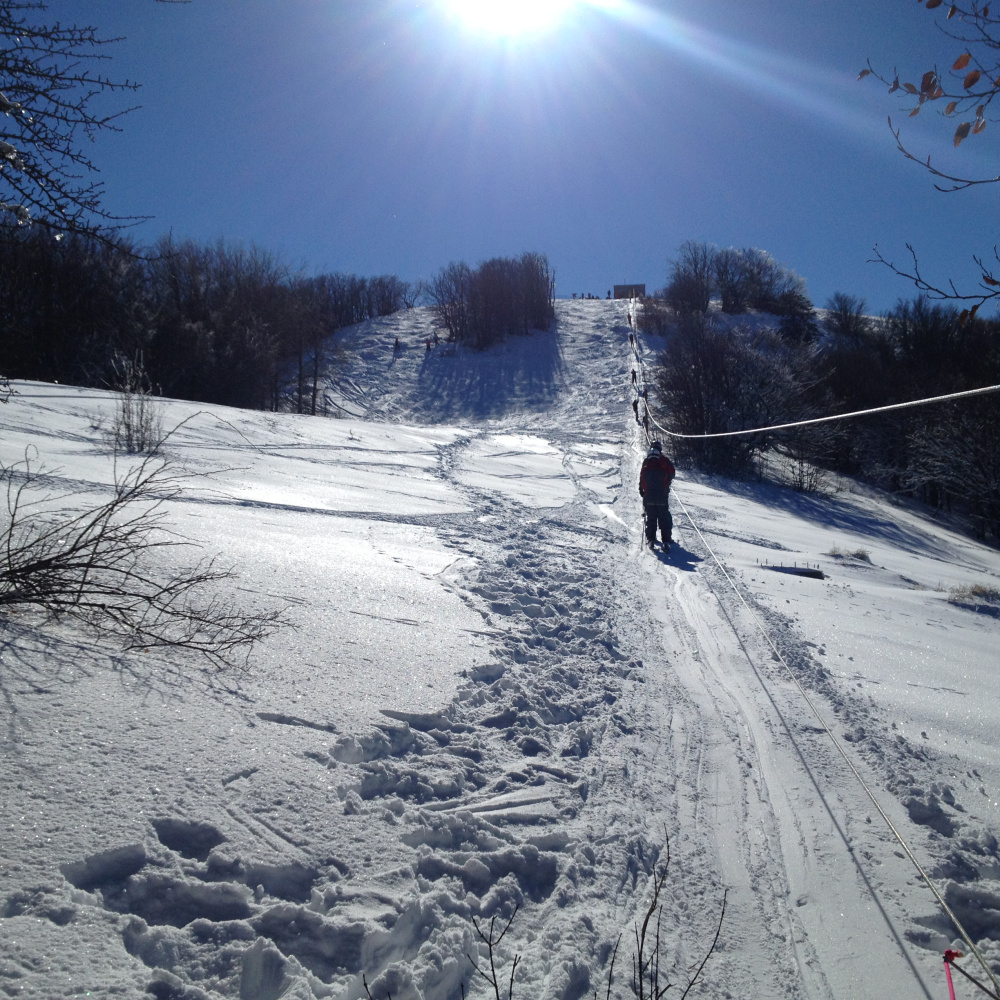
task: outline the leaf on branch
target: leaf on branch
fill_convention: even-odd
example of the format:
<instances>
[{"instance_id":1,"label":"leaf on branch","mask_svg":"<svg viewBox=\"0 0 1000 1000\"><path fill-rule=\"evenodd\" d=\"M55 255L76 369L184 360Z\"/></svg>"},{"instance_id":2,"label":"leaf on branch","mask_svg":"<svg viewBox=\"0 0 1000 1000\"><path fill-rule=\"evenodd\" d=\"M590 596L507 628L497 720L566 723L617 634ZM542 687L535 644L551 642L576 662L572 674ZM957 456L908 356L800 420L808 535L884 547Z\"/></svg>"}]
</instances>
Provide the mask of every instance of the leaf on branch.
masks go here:
<instances>
[{"instance_id":1,"label":"leaf on branch","mask_svg":"<svg viewBox=\"0 0 1000 1000\"><path fill-rule=\"evenodd\" d=\"M981 72L978 70L972 70L965 78L963 82L963 87L968 90L976 84L981 77Z\"/></svg>"},{"instance_id":2,"label":"leaf on branch","mask_svg":"<svg viewBox=\"0 0 1000 1000\"><path fill-rule=\"evenodd\" d=\"M982 15L984 19L989 17L989 13L990 9L989 4L983 7Z\"/></svg>"},{"instance_id":3,"label":"leaf on branch","mask_svg":"<svg viewBox=\"0 0 1000 1000\"><path fill-rule=\"evenodd\" d=\"M966 68L971 60L971 53L967 52L959 57L952 66L953 71L959 71Z\"/></svg>"},{"instance_id":4,"label":"leaf on branch","mask_svg":"<svg viewBox=\"0 0 1000 1000\"><path fill-rule=\"evenodd\" d=\"M944 91L939 85L935 90L930 96L930 99L936 100L944 96Z\"/></svg>"},{"instance_id":5,"label":"leaf on branch","mask_svg":"<svg viewBox=\"0 0 1000 1000\"><path fill-rule=\"evenodd\" d=\"M916 87L911 83L908 82L903 84L903 88L909 93L913 95L917 95L918 91Z\"/></svg>"},{"instance_id":6,"label":"leaf on branch","mask_svg":"<svg viewBox=\"0 0 1000 1000\"><path fill-rule=\"evenodd\" d=\"M931 96L937 88L937 77L933 70L925 72L923 75L920 88L921 94Z\"/></svg>"},{"instance_id":7,"label":"leaf on branch","mask_svg":"<svg viewBox=\"0 0 1000 1000\"><path fill-rule=\"evenodd\" d=\"M871 69L865 67L859 74L857 79L860 80L866 77L872 73Z\"/></svg>"},{"instance_id":8,"label":"leaf on branch","mask_svg":"<svg viewBox=\"0 0 1000 1000\"><path fill-rule=\"evenodd\" d=\"M959 314L958 318L958 322L960 327L964 327L969 317L969 310L963 309Z\"/></svg>"},{"instance_id":9,"label":"leaf on branch","mask_svg":"<svg viewBox=\"0 0 1000 1000\"><path fill-rule=\"evenodd\" d=\"M972 307L969 312L969 320L974 319L977 313L981 303L978 303Z\"/></svg>"},{"instance_id":10,"label":"leaf on branch","mask_svg":"<svg viewBox=\"0 0 1000 1000\"><path fill-rule=\"evenodd\" d=\"M983 132L986 126L986 120L983 118L978 118L974 124L972 130L972 134L978 135Z\"/></svg>"},{"instance_id":11,"label":"leaf on branch","mask_svg":"<svg viewBox=\"0 0 1000 1000\"><path fill-rule=\"evenodd\" d=\"M943 0L928 0L926 5L927 9L934 9L942 4Z\"/></svg>"},{"instance_id":12,"label":"leaf on branch","mask_svg":"<svg viewBox=\"0 0 1000 1000\"><path fill-rule=\"evenodd\" d=\"M947 115L951 115L955 110L959 102L956 100L949 102L945 109L944 114Z\"/></svg>"},{"instance_id":13,"label":"leaf on branch","mask_svg":"<svg viewBox=\"0 0 1000 1000\"><path fill-rule=\"evenodd\" d=\"M971 123L965 122L958 126L954 135L953 143L955 147L958 147L963 140L969 135L972 126Z\"/></svg>"},{"instance_id":14,"label":"leaf on branch","mask_svg":"<svg viewBox=\"0 0 1000 1000\"><path fill-rule=\"evenodd\" d=\"M1000 286L1000 281L997 280L986 274L982 274L982 279L985 283L991 286Z\"/></svg>"},{"instance_id":15,"label":"leaf on branch","mask_svg":"<svg viewBox=\"0 0 1000 1000\"><path fill-rule=\"evenodd\" d=\"M949 10L947 15L947 19L954 17L957 12L957 7L954 5L952 5Z\"/></svg>"},{"instance_id":16,"label":"leaf on branch","mask_svg":"<svg viewBox=\"0 0 1000 1000\"><path fill-rule=\"evenodd\" d=\"M916 107L909 113L908 117L913 117L919 114L920 108L920 104Z\"/></svg>"}]
</instances>

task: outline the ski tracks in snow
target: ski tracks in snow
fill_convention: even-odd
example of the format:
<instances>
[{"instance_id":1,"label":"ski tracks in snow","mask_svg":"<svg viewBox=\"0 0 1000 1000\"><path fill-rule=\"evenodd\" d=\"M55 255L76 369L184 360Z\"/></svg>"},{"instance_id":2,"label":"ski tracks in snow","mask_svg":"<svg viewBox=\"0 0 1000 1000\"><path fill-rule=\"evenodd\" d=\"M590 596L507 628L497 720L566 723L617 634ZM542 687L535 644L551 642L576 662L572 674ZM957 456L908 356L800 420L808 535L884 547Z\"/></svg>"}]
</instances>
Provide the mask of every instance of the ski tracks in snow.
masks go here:
<instances>
[{"instance_id":1,"label":"ski tracks in snow","mask_svg":"<svg viewBox=\"0 0 1000 1000\"><path fill-rule=\"evenodd\" d=\"M907 997L930 994L900 939L903 914L884 898L855 852L856 827L873 812L859 785L825 779L845 768L791 685L775 671L772 656L689 525L680 516L675 504L675 541L700 553L696 572L678 571L669 561L641 558L637 572L652 617L657 623L667 672L663 698L682 717L675 761L678 786L678 824L682 842L698 849L732 891L727 921L738 961L730 964L724 950L708 971L708 982L760 996L825 998L852 995Z\"/></svg>"}]
</instances>

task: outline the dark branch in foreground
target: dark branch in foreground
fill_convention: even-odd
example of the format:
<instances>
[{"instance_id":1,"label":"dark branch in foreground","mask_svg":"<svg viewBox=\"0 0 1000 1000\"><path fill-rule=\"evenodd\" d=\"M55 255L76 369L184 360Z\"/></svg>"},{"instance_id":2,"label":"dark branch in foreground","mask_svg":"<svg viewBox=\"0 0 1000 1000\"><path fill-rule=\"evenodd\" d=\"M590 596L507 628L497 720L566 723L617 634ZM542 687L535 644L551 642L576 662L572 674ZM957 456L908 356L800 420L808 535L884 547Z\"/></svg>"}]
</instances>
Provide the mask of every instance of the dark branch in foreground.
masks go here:
<instances>
[{"instance_id":1,"label":"dark branch in foreground","mask_svg":"<svg viewBox=\"0 0 1000 1000\"><path fill-rule=\"evenodd\" d=\"M930 155L924 160L911 152L903 143L901 139L901 129L893 126L891 116L887 122L896 142L897 148L906 158L922 167L934 176L948 182L950 186L934 185L937 190L946 193L952 193L979 185L1000 183L1000 176L973 179L961 177L945 173L932 166Z\"/></svg>"},{"instance_id":2,"label":"dark branch in foreground","mask_svg":"<svg viewBox=\"0 0 1000 1000\"><path fill-rule=\"evenodd\" d=\"M496 917L491 918L488 935L484 933L476 919L472 918L473 925L479 937L487 946L490 968L490 974L486 973L470 955L469 960L477 972L493 987L495 1000L502 1000L500 992L500 986L495 964L495 951L503 939L510 927L519 907L515 906L511 916L497 936L495 929ZM517 966L520 961L521 955L515 955L512 962L507 996L507 1000L512 1000L514 979Z\"/></svg>"},{"instance_id":3,"label":"dark branch in foreground","mask_svg":"<svg viewBox=\"0 0 1000 1000\"><path fill-rule=\"evenodd\" d=\"M26 461L0 468L0 480L6 488L6 507L0 514L0 610L20 605L38 608L56 617L74 619L97 633L117 637L126 650L172 649L198 652L217 668L244 667L254 645L287 623L279 610L247 611L210 593L218 583L234 577L231 569L220 567L214 558L201 557L187 569L163 566L167 553L198 546L167 529L165 504L180 494L181 478L164 463L148 458L124 473L116 473L111 498L95 507L81 507L71 495L39 491L39 476Z\"/></svg>"},{"instance_id":4,"label":"dark branch in foreground","mask_svg":"<svg viewBox=\"0 0 1000 1000\"><path fill-rule=\"evenodd\" d=\"M994 278L980 257L974 255L973 259L980 271L981 291L967 293L959 291L953 280L949 280L946 287L935 285L924 277L921 271L917 255L912 245L907 242L906 247L912 259L912 270L905 270L883 256L876 245L873 249L874 256L868 263L879 263L888 267L893 273L910 281L922 293L934 300L963 303L968 302L973 303L970 308L963 310L959 317L961 322L974 318L979 309L987 302L1000 299L1000 281ZM994 246L994 256L1000 265L997 247Z\"/></svg>"}]
</instances>

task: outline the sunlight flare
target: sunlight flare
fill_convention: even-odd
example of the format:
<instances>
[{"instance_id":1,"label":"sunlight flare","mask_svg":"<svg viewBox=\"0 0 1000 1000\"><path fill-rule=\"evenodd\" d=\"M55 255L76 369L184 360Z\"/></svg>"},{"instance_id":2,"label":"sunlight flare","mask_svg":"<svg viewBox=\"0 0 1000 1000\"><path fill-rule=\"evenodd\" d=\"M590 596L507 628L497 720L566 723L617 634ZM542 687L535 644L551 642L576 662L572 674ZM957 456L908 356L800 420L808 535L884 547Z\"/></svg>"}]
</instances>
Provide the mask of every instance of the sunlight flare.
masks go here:
<instances>
[{"instance_id":1,"label":"sunlight flare","mask_svg":"<svg viewBox=\"0 0 1000 1000\"><path fill-rule=\"evenodd\" d=\"M508 37L530 34L554 28L576 4L577 0L447 0L447 8L469 29L485 35Z\"/></svg>"}]
</instances>

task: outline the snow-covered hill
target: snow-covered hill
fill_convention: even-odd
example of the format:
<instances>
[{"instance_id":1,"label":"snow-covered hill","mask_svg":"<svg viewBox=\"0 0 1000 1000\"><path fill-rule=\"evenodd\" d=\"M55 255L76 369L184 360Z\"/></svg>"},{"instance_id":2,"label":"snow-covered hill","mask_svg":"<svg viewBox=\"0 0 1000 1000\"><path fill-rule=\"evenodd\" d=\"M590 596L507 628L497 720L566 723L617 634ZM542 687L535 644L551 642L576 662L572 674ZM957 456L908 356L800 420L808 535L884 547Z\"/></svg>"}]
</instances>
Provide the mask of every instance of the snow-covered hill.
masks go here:
<instances>
[{"instance_id":1,"label":"snow-covered hill","mask_svg":"<svg viewBox=\"0 0 1000 1000\"><path fill-rule=\"evenodd\" d=\"M628 996L632 926L644 911L669 837L661 961L680 983L709 946L728 889L721 940L692 996L770 997L940 996L940 950L957 938L824 728L828 725L885 810L989 956L1000 963L1000 714L996 608L961 599L962 587L998 588L1000 556L939 524L843 481L819 496L681 473L674 489L675 548L668 558L641 549L636 482L645 440L633 419L625 303L558 302L556 330L475 355L432 344L429 315L420 309L351 329L334 396L345 418L317 419L164 402L165 424L191 418L169 441L170 460L198 475L168 508L173 526L238 567L240 600L285 608L297 627L266 641L245 677L206 675L195 660L131 655L23 611L1 619L0 997L362 997L364 974L375 997L486 995L466 956L477 948L472 920L517 915L500 953L520 954L514 996L571 1000L603 990L620 933L612 994ZM0 459L9 464L34 447L53 485L100 496L114 474L102 437L114 401L104 392L23 383L0 415ZM820 567L824 580L778 571L774 565Z\"/></svg>"}]
</instances>

